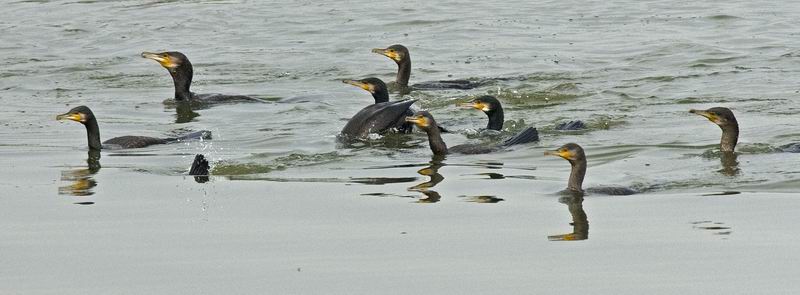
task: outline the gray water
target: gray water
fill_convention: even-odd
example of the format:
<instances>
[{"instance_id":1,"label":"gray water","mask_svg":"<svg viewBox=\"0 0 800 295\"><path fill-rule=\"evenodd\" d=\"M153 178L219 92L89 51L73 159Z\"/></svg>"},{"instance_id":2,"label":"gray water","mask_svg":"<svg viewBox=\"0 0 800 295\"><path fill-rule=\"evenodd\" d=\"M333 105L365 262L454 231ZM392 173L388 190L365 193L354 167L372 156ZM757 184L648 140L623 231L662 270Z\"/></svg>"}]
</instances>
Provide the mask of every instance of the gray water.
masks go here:
<instances>
[{"instance_id":1,"label":"gray water","mask_svg":"<svg viewBox=\"0 0 800 295\"><path fill-rule=\"evenodd\" d=\"M766 1L606 1L456 2L420 2L56 1L11 1L3 3L0 33L0 173L0 294L409 294L518 293L661 294L786 294L798 292L796 213L800 180L798 154L774 152L779 145L798 141L799 3ZM460 78L491 81L488 85L472 90L415 91L408 95L454 132L443 137L449 145L475 141L486 120L483 114L454 106L478 95L496 95L505 105L508 136L531 124L539 129L541 141L494 154L450 157L434 166L423 134L390 136L353 147L341 146L335 137L348 118L373 100L368 93L340 81L373 76L392 82L397 68L392 61L369 50L399 43L411 48L413 82ZM234 104L180 111L162 102L173 94L171 78L157 63L139 57L142 50L184 52L195 66L193 92L247 94L270 100L265 104ZM78 105L90 106L98 118L103 139L124 135L166 136L204 129L213 131L214 139L103 153L98 166L88 164L85 131L77 122L57 122L54 116ZM589 196L579 204L554 195L565 186L570 166L564 160L542 154L569 141L583 145L590 161L585 186L626 185L643 193L624 197ZM726 105L736 113L742 131L736 160L726 162L716 151L720 128L687 110ZM200 152L212 160L212 180L201 185L185 174L194 155ZM579 132L554 131L555 124L576 119L585 120L589 128Z\"/></svg>"}]
</instances>

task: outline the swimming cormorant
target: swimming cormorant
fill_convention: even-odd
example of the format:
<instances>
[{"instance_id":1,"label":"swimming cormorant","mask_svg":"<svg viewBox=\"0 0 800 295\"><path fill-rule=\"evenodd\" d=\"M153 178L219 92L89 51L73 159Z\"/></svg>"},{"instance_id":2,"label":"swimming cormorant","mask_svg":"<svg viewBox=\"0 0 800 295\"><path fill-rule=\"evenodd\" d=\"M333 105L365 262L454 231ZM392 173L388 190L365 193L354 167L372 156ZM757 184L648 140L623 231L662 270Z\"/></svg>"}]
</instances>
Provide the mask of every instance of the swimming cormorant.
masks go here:
<instances>
[{"instance_id":1,"label":"swimming cormorant","mask_svg":"<svg viewBox=\"0 0 800 295\"><path fill-rule=\"evenodd\" d=\"M580 145L573 143L568 143L556 150L552 151L545 151L543 155L549 155L558 156L568 160L571 165L571 173L569 178L568 185L564 193L568 195L581 195L585 192L582 188L582 184L585 177L587 165L586 157L583 149ZM612 195L627 195L636 194L635 190L624 187L616 187L604 186L602 187L596 187L588 188L586 192L599 194Z\"/></svg>"},{"instance_id":2,"label":"swimming cormorant","mask_svg":"<svg viewBox=\"0 0 800 295\"><path fill-rule=\"evenodd\" d=\"M190 102L208 104L238 102L266 102L260 99L242 95L204 94L191 93L190 88L193 76L193 68L191 62L183 53L175 51L158 53L144 52L140 55L144 58L151 59L156 61L168 70L173 79L175 89L174 100L177 102Z\"/></svg>"},{"instance_id":3,"label":"swimming cormorant","mask_svg":"<svg viewBox=\"0 0 800 295\"><path fill-rule=\"evenodd\" d=\"M142 136L123 136L110 139L101 144L100 139L98 123L92 111L87 106L79 106L72 109L68 112L57 116L56 120L62 120L66 119L78 122L86 126L88 143L90 150L110 149L119 149L140 148L156 144L163 144L177 142L194 139L211 139L211 131L199 131L178 137L170 138L158 138Z\"/></svg>"},{"instance_id":4,"label":"swimming cormorant","mask_svg":"<svg viewBox=\"0 0 800 295\"><path fill-rule=\"evenodd\" d=\"M429 140L429 146L434 155L442 155L450 153L473 154L479 154L492 152L512 145L538 141L538 131L534 128L527 128L513 137L498 144L464 144L455 146L448 148L441 137L441 133L435 120L429 112L425 111L419 111L413 116L404 118L406 121L414 123L419 128L426 132Z\"/></svg>"},{"instance_id":5,"label":"swimming cormorant","mask_svg":"<svg viewBox=\"0 0 800 295\"><path fill-rule=\"evenodd\" d=\"M474 99L467 103L461 104L461 106L472 108L483 111L487 115L489 120L486 129L499 131L502 130L504 122L504 111L502 105L498 99L493 96L485 95ZM585 128L585 124L581 121L571 121L570 122L557 125L556 130L577 130Z\"/></svg>"},{"instance_id":6,"label":"swimming cormorant","mask_svg":"<svg viewBox=\"0 0 800 295\"><path fill-rule=\"evenodd\" d=\"M388 89L385 83L380 79L372 77L359 80L342 80L343 83L352 85L365 90L371 93L376 104L388 102L389 98ZM409 133L413 131L412 123L405 122L402 117L395 125L390 128L400 133ZM414 109L408 107L403 117L412 116L414 113ZM450 132L440 126L440 131L446 133Z\"/></svg>"},{"instance_id":7,"label":"swimming cormorant","mask_svg":"<svg viewBox=\"0 0 800 295\"><path fill-rule=\"evenodd\" d=\"M723 107L714 107L707 110L698 110L692 109L688 112L706 117L710 121L718 125L722 129L722 134L720 144L720 150L723 152L733 152L738 141L739 130L739 126L735 116L730 109ZM778 147L782 152L800 153L800 143L792 143Z\"/></svg>"},{"instance_id":8,"label":"swimming cormorant","mask_svg":"<svg viewBox=\"0 0 800 295\"><path fill-rule=\"evenodd\" d=\"M400 92L404 94L410 92L411 89L419 89L423 90L434 89L472 89L480 86L480 83L474 82L467 80L453 80L433 81L414 84L409 89L409 81L411 70L411 61L408 49L402 45L396 44L385 48L378 48L372 49L372 53L377 53L385 56L395 61L398 66L398 70L396 82Z\"/></svg>"},{"instance_id":9,"label":"swimming cormorant","mask_svg":"<svg viewBox=\"0 0 800 295\"><path fill-rule=\"evenodd\" d=\"M720 143L720 150L723 152L733 152L738 141L739 129L738 123L733 113L730 109L723 107L714 107L707 110L698 110L692 109L688 112L705 117L710 121L718 125L722 131L722 135Z\"/></svg>"},{"instance_id":10,"label":"swimming cormorant","mask_svg":"<svg viewBox=\"0 0 800 295\"><path fill-rule=\"evenodd\" d=\"M401 131L405 128L406 124L404 120L409 109L416 100L405 100L401 101L376 103L363 108L350 119L341 131L341 135L346 139L366 138L371 133L383 134L394 129Z\"/></svg>"}]
</instances>

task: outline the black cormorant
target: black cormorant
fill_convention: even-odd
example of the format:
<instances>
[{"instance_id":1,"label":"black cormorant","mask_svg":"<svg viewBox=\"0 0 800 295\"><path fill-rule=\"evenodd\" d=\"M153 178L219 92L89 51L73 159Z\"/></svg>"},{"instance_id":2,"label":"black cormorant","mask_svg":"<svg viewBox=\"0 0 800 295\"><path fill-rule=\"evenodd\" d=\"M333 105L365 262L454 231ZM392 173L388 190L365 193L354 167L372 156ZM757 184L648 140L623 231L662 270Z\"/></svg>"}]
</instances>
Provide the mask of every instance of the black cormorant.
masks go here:
<instances>
[{"instance_id":1,"label":"black cormorant","mask_svg":"<svg viewBox=\"0 0 800 295\"><path fill-rule=\"evenodd\" d=\"M78 122L86 126L88 143L90 150L110 149L119 149L140 148L156 144L163 144L194 139L211 139L211 131L200 131L173 138L158 138L142 136L123 136L110 139L101 144L98 123L92 111L87 106L79 106L72 109L68 112L57 116L56 120L62 120L66 119Z\"/></svg>"},{"instance_id":2,"label":"black cormorant","mask_svg":"<svg viewBox=\"0 0 800 295\"><path fill-rule=\"evenodd\" d=\"M705 110L698 110L692 109L688 112L705 117L710 121L718 125L722 129L722 134L720 144L720 151L725 152L733 152L738 141L739 127L736 117L730 109L723 107L715 107ZM800 143L791 143L778 147L782 152L800 153Z\"/></svg>"},{"instance_id":3,"label":"black cormorant","mask_svg":"<svg viewBox=\"0 0 800 295\"><path fill-rule=\"evenodd\" d=\"M582 188L582 184L585 177L587 165L586 157L583 149L580 145L573 143L568 143L556 150L543 152L546 155L558 156L568 160L571 165L571 173L569 178L568 185L564 193L568 195L581 195L585 192ZM599 194L612 195L627 195L636 194L635 190L624 187L618 187L604 186L602 187L596 187L588 188L586 192Z\"/></svg>"},{"instance_id":4,"label":"black cormorant","mask_svg":"<svg viewBox=\"0 0 800 295\"><path fill-rule=\"evenodd\" d=\"M411 61L408 49L402 45L396 44L384 49L380 48L372 49L372 52L380 54L390 58L398 64L398 71L395 84L396 83L401 93L408 93L412 89L419 89L423 90L430 89L472 89L480 86L480 83L474 82L467 80L453 80L433 81L414 84L409 89L409 81L411 70Z\"/></svg>"},{"instance_id":5,"label":"black cormorant","mask_svg":"<svg viewBox=\"0 0 800 295\"><path fill-rule=\"evenodd\" d=\"M538 141L538 131L534 128L527 128L513 137L498 144L464 144L455 146L448 148L441 137L441 132L433 116L428 111L420 111L410 117L406 117L405 120L413 123L419 128L426 132L429 140L429 146L434 155L442 155L450 153L473 154L479 154L492 152L512 145Z\"/></svg>"},{"instance_id":6,"label":"black cormorant","mask_svg":"<svg viewBox=\"0 0 800 295\"><path fill-rule=\"evenodd\" d=\"M733 152L738 141L739 129L738 123L733 113L730 109L722 107L714 107L707 110L698 110L692 109L688 112L705 117L710 121L718 125L722 131L722 135L720 143L720 150L723 152Z\"/></svg>"},{"instance_id":7,"label":"black cormorant","mask_svg":"<svg viewBox=\"0 0 800 295\"><path fill-rule=\"evenodd\" d=\"M411 129L403 126L407 126L404 120L411 106L416 100L405 100L401 101L376 103L363 108L350 119L341 131L341 136L347 140L365 138L371 133L382 134L395 129L399 131Z\"/></svg>"},{"instance_id":8,"label":"black cormorant","mask_svg":"<svg viewBox=\"0 0 800 295\"><path fill-rule=\"evenodd\" d=\"M174 98L176 102L190 102L206 104L226 103L237 102L266 102L260 99L242 95L204 94L191 93L190 88L193 76L193 68L191 62L183 53L175 51L158 53L144 52L140 55L144 58L151 59L156 61L168 70L173 79L175 90Z\"/></svg>"},{"instance_id":9,"label":"black cormorant","mask_svg":"<svg viewBox=\"0 0 800 295\"><path fill-rule=\"evenodd\" d=\"M504 122L504 111L501 102L494 96L485 95L474 99L467 103L461 104L461 106L475 109L483 111L488 117L488 123L486 129L499 131L502 130ZM559 130L577 130L585 128L585 124L581 121L578 120L560 124L554 129Z\"/></svg>"}]
</instances>

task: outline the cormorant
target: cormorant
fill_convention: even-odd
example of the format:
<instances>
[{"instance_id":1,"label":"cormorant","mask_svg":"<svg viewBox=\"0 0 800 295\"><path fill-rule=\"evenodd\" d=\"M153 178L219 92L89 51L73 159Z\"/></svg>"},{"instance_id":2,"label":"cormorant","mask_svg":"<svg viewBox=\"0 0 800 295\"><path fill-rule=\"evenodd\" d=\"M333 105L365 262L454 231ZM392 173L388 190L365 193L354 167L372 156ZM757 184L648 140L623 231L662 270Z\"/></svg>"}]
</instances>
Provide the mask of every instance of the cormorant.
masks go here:
<instances>
[{"instance_id":1,"label":"cormorant","mask_svg":"<svg viewBox=\"0 0 800 295\"><path fill-rule=\"evenodd\" d=\"M398 67L396 82L400 92L404 94L410 92L411 89L419 89L423 90L434 89L472 89L480 86L480 83L474 82L467 80L453 80L433 81L414 84L409 88L408 84L411 71L411 61L408 49L402 45L396 44L384 49L380 48L371 49L373 53L377 53L388 57L397 63Z\"/></svg>"},{"instance_id":2,"label":"cormorant","mask_svg":"<svg viewBox=\"0 0 800 295\"><path fill-rule=\"evenodd\" d=\"M483 111L487 115L489 120L486 129L501 131L504 123L504 111L502 105L498 99L493 96L485 95L474 99L467 103L460 105L465 107L472 108ZM556 128L556 130L577 130L585 128L585 124L581 121L578 120L560 124Z\"/></svg>"},{"instance_id":3,"label":"cormorant","mask_svg":"<svg viewBox=\"0 0 800 295\"><path fill-rule=\"evenodd\" d=\"M177 102L190 102L206 104L226 103L235 102L266 102L260 99L242 95L204 94L191 93L190 88L193 76L193 68L191 62L183 53L175 51L158 53L144 52L140 55L144 58L151 59L156 61L168 70L173 79L175 89L174 100Z\"/></svg>"},{"instance_id":4,"label":"cormorant","mask_svg":"<svg viewBox=\"0 0 800 295\"><path fill-rule=\"evenodd\" d=\"M534 128L527 128L513 137L498 144L464 144L455 146L448 148L441 137L441 133L435 120L429 112L425 111L419 111L413 116L404 118L408 122L412 122L419 128L426 132L429 140L429 146L434 155L442 155L450 153L473 154L479 154L492 152L512 145L538 141L538 131Z\"/></svg>"},{"instance_id":5,"label":"cormorant","mask_svg":"<svg viewBox=\"0 0 800 295\"><path fill-rule=\"evenodd\" d=\"M556 150L552 151L545 151L543 155L549 155L558 156L568 160L571 165L571 173L569 178L568 185L564 193L568 195L581 195L585 192L582 188L582 184L585 177L587 165L586 157L583 149L580 145L573 143L568 143ZM587 188L586 192L599 194L614 195L629 195L637 193L632 189L624 187L615 187L606 186L602 187Z\"/></svg>"},{"instance_id":6,"label":"cormorant","mask_svg":"<svg viewBox=\"0 0 800 295\"><path fill-rule=\"evenodd\" d=\"M371 93L376 104L389 102L389 98L388 89L385 83L380 79L372 77L359 80L342 80L343 83L355 86L365 90ZM389 129L393 129L400 133L409 133L413 131L412 124L404 121L402 117L394 126L389 126ZM403 117L412 116L414 113L413 109L408 107L403 115ZM440 126L440 130L445 133L449 132Z\"/></svg>"},{"instance_id":7,"label":"cormorant","mask_svg":"<svg viewBox=\"0 0 800 295\"><path fill-rule=\"evenodd\" d=\"M720 144L720 150L723 152L733 152L738 141L739 130L739 126L735 116L730 109L723 107L714 107L707 110L698 110L692 109L688 112L705 117L710 121L718 125L722 129L722 134ZM792 143L778 147L782 152L800 153L800 143Z\"/></svg>"},{"instance_id":8,"label":"cormorant","mask_svg":"<svg viewBox=\"0 0 800 295\"><path fill-rule=\"evenodd\" d=\"M720 150L723 152L733 152L738 141L739 129L738 123L733 113L730 109L722 107L714 107L707 110L698 110L692 109L688 112L705 117L710 121L718 125L722 131L722 135L720 143Z\"/></svg>"},{"instance_id":9,"label":"cormorant","mask_svg":"<svg viewBox=\"0 0 800 295\"><path fill-rule=\"evenodd\" d=\"M98 123L92 111L87 106L79 106L72 109L68 112L57 116L56 120L62 120L66 119L78 122L86 126L88 143L90 150L110 149L117 149L140 148L156 144L163 144L177 142L194 139L211 139L211 131L199 131L178 137L170 138L158 138L142 136L123 136L110 139L101 144L100 139Z\"/></svg>"},{"instance_id":10,"label":"cormorant","mask_svg":"<svg viewBox=\"0 0 800 295\"><path fill-rule=\"evenodd\" d=\"M373 104L363 108L350 119L341 131L341 135L346 139L366 138L371 133L383 134L393 129L403 129L405 124L404 119L410 107L416 100L404 100L393 102L382 102Z\"/></svg>"}]
</instances>

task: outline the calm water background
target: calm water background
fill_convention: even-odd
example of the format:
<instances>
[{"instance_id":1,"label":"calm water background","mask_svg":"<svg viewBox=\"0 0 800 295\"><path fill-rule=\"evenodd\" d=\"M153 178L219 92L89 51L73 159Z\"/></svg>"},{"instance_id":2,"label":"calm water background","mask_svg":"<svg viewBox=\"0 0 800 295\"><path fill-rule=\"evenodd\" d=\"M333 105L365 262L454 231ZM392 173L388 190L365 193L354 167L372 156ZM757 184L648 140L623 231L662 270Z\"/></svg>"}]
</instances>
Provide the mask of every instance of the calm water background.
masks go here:
<instances>
[{"instance_id":1,"label":"calm water background","mask_svg":"<svg viewBox=\"0 0 800 295\"><path fill-rule=\"evenodd\" d=\"M797 75L800 71L800 2L748 1L605 1L462 2L409 2L61 1L8 1L3 4L0 26L0 186L0 294L275 293L279 294L546 293L796 293L800 239L796 234L800 168L798 154L774 153L774 146L800 141ZM338 145L335 136L350 116L373 100L366 92L339 81L372 76L393 81L397 66L369 49L399 43L410 48L413 63L412 82L453 78L489 79L489 85L468 91L417 91L408 95L457 133L444 136L450 145L466 142L486 123L483 113L455 108L455 103L482 94L497 95L505 105L510 134L528 124L542 132L541 142L490 155L449 156L433 177L417 173L432 160L423 134L385 138L353 149ZM591 226L588 241L550 242L548 236L571 232L572 210L553 194L565 186L570 166L561 159L543 157L542 152L568 142L583 144L590 160L586 186L620 183L645 192L629 197L589 196L582 204ZM91 107L98 118L103 139L123 135L165 136L192 130L212 129L214 140L101 153L100 168L88 169L84 129L74 122L56 122L54 116L82 103ZM232 104L180 113L161 102L173 94L171 78L157 63L138 57L142 51L182 50L195 66L193 92L247 94L269 99L269 104ZM720 129L687 109L726 106L735 111L742 129L738 159L726 163L715 151ZM184 175L194 154L205 153L215 164L212 181L201 185ZM573 119L585 120L590 128L581 132L555 132L555 124ZM442 198L436 202L412 187L425 183ZM504 201L484 204L487 195Z\"/></svg>"}]
</instances>

